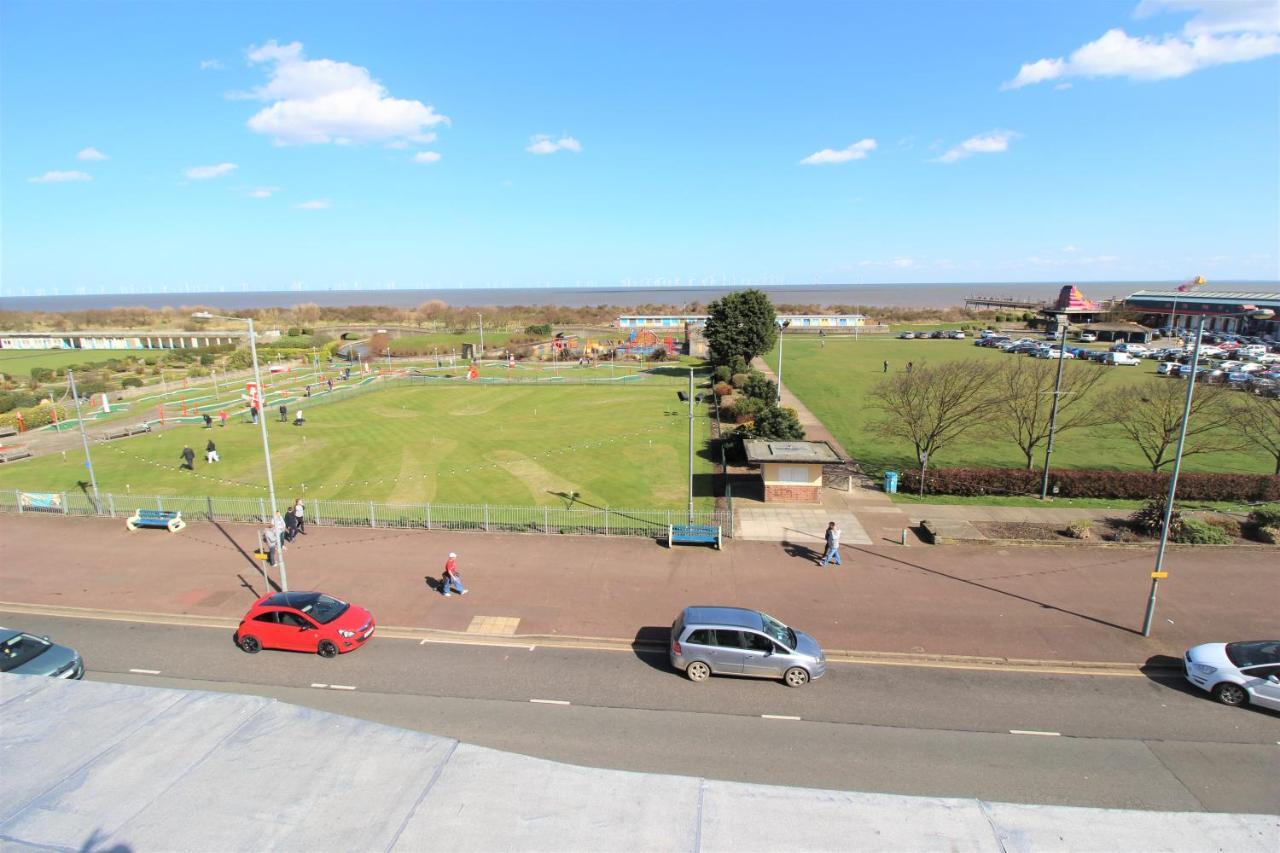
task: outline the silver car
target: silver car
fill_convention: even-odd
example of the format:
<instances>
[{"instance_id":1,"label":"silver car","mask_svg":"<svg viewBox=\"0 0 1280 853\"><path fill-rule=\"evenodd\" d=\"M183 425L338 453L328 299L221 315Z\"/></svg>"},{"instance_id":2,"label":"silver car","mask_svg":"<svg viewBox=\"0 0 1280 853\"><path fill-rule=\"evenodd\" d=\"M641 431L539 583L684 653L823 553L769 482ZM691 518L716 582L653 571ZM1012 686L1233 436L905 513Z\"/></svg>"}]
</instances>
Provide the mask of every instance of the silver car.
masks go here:
<instances>
[{"instance_id":1,"label":"silver car","mask_svg":"<svg viewBox=\"0 0 1280 853\"><path fill-rule=\"evenodd\" d=\"M1184 657L1184 672L1188 681L1203 690L1210 692L1218 701L1230 706L1249 704L1280 711L1280 640L1201 644L1188 649Z\"/></svg>"},{"instance_id":2,"label":"silver car","mask_svg":"<svg viewBox=\"0 0 1280 853\"><path fill-rule=\"evenodd\" d=\"M83 660L75 650L55 644L49 638L0 627L0 672L12 674L46 676L68 679L81 679L84 675Z\"/></svg>"},{"instance_id":3,"label":"silver car","mask_svg":"<svg viewBox=\"0 0 1280 853\"><path fill-rule=\"evenodd\" d=\"M711 606L687 607L673 625L669 652L671 665L695 682L705 681L711 674L725 674L782 679L788 686L799 687L824 675L826 671L825 656L813 637L789 627L764 613L743 608Z\"/></svg>"}]
</instances>

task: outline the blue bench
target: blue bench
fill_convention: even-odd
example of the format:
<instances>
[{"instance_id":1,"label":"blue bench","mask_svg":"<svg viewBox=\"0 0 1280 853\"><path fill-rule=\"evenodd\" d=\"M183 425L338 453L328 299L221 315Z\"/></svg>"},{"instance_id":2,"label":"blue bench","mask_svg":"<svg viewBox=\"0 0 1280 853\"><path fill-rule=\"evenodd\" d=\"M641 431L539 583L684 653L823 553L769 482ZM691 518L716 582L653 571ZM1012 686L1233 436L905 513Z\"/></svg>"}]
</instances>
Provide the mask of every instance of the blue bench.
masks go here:
<instances>
[{"instance_id":1,"label":"blue bench","mask_svg":"<svg viewBox=\"0 0 1280 853\"><path fill-rule=\"evenodd\" d=\"M128 530L133 531L140 527L149 528L166 529L172 532L178 532L186 526L180 511L169 511L139 508L126 522Z\"/></svg>"},{"instance_id":2,"label":"blue bench","mask_svg":"<svg viewBox=\"0 0 1280 853\"><path fill-rule=\"evenodd\" d=\"M667 543L669 548L678 543L698 543L713 544L718 551L722 547L721 528L715 525L669 525Z\"/></svg>"}]
</instances>

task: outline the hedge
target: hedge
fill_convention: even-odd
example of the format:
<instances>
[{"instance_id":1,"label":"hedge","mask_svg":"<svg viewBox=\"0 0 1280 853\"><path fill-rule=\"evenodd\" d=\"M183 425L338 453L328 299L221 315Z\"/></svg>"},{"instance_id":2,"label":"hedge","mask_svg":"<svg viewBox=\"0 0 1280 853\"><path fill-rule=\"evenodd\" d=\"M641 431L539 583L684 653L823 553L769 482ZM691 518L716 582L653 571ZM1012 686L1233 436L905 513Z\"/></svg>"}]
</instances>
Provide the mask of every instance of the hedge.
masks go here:
<instances>
[{"instance_id":1,"label":"hedge","mask_svg":"<svg viewBox=\"0 0 1280 853\"><path fill-rule=\"evenodd\" d=\"M53 422L52 410L56 407L52 405L41 405L32 407L24 408L0 414L0 427L18 429L17 413L21 412L23 419L23 428L28 430L47 425ZM60 423L74 417L74 410L62 404L56 404Z\"/></svg>"},{"instance_id":2,"label":"hedge","mask_svg":"<svg viewBox=\"0 0 1280 853\"><path fill-rule=\"evenodd\" d=\"M1050 474L1050 490L1058 486L1057 496L1067 498L1148 499L1168 494L1169 474L1136 471L1060 470ZM1038 495L1041 487L1042 471L1004 468L953 468L927 471L925 493L965 496L1001 495ZM1179 500L1222 501L1244 500L1269 502L1280 500L1280 477L1273 475L1256 475L1185 472L1179 475L1178 496ZM918 468L902 471L900 488L905 492L918 493L920 482Z\"/></svg>"}]
</instances>

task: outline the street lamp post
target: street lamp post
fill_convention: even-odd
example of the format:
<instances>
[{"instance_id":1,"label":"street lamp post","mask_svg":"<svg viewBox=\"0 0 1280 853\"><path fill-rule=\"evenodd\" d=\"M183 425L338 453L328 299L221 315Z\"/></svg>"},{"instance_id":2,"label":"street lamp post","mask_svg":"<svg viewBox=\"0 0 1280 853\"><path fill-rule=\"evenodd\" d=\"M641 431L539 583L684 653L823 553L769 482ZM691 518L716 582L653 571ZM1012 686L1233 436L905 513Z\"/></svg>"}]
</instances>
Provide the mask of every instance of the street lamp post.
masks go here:
<instances>
[{"instance_id":1,"label":"street lamp post","mask_svg":"<svg viewBox=\"0 0 1280 853\"><path fill-rule=\"evenodd\" d=\"M193 318L197 320L219 319L247 323L254 379L259 407L259 421L263 446L270 506L266 524L274 526L274 516L277 507L266 422L265 399L256 350L256 337L253 319L215 315L205 311L193 313ZM281 591L288 592L287 575L283 544L278 542L277 554L279 562Z\"/></svg>"},{"instance_id":2,"label":"street lamp post","mask_svg":"<svg viewBox=\"0 0 1280 853\"><path fill-rule=\"evenodd\" d=\"M1159 580L1164 573L1162 569L1167 545L1170 521L1176 495L1176 491L1193 397L1206 318L1210 313L1220 317L1246 316L1256 319L1269 319L1275 315L1272 309L1259 309L1251 305L1244 305L1243 311L1218 313L1201 311L1198 318L1195 341L1191 358L1187 389L1177 446L1161 528L1161 533L1155 564L1151 577L1152 581L1142 627L1142 636L1150 636L1154 616Z\"/></svg>"},{"instance_id":3,"label":"street lamp post","mask_svg":"<svg viewBox=\"0 0 1280 853\"><path fill-rule=\"evenodd\" d=\"M1066 342L1068 324L1064 319L1058 362L1058 367L1053 396L1051 412L1040 499L1045 501L1048 491L1051 456L1053 449L1060 395L1060 388L1062 381L1066 350L1065 346Z\"/></svg>"},{"instance_id":4,"label":"street lamp post","mask_svg":"<svg viewBox=\"0 0 1280 853\"><path fill-rule=\"evenodd\" d=\"M480 357L482 360L484 353L484 342L483 321L483 317L482 313L478 313L477 315L479 319L479 337Z\"/></svg>"},{"instance_id":5,"label":"street lamp post","mask_svg":"<svg viewBox=\"0 0 1280 853\"><path fill-rule=\"evenodd\" d=\"M775 405L781 405L783 344L784 331L790 324L790 320L778 320L779 331L778 340L778 350L777 391Z\"/></svg>"},{"instance_id":6,"label":"street lamp post","mask_svg":"<svg viewBox=\"0 0 1280 853\"><path fill-rule=\"evenodd\" d=\"M100 498L88 442L84 427L79 396L75 384L74 371L67 370L70 392L75 402L77 421L82 440L85 455L86 465L89 471L90 479L93 492L95 512L101 512Z\"/></svg>"},{"instance_id":7,"label":"street lamp post","mask_svg":"<svg viewBox=\"0 0 1280 853\"><path fill-rule=\"evenodd\" d=\"M694 511L693 481L694 467L694 454L693 450L694 434L694 369L690 367L689 372L688 407L688 431L689 435L688 450L688 523L692 524Z\"/></svg>"}]
</instances>

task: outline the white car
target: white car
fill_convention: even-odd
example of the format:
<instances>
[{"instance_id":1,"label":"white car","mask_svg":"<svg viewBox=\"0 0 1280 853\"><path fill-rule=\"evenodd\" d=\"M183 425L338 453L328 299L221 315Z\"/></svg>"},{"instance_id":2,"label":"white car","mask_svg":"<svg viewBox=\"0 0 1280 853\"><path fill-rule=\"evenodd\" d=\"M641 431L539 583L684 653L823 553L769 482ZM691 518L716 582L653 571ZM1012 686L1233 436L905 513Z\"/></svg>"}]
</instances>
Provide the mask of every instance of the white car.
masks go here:
<instances>
[{"instance_id":1,"label":"white car","mask_svg":"<svg viewBox=\"0 0 1280 853\"><path fill-rule=\"evenodd\" d=\"M1078 341L1085 343L1097 342L1097 335L1091 332L1083 332L1078 337Z\"/></svg>"},{"instance_id":2,"label":"white car","mask_svg":"<svg viewBox=\"0 0 1280 853\"><path fill-rule=\"evenodd\" d=\"M1251 703L1261 707L1280 710L1280 640L1267 641L1201 644L1188 649L1184 657L1184 676L1194 685L1212 694L1219 701L1232 707Z\"/></svg>"},{"instance_id":3,"label":"white car","mask_svg":"<svg viewBox=\"0 0 1280 853\"><path fill-rule=\"evenodd\" d=\"M1140 357L1148 351L1147 347L1141 344L1135 343L1122 342L1113 345L1109 350L1113 352L1125 353Z\"/></svg>"},{"instance_id":4,"label":"white car","mask_svg":"<svg viewBox=\"0 0 1280 853\"><path fill-rule=\"evenodd\" d=\"M1180 375L1180 369L1184 366L1179 363L1166 361L1157 365L1156 373L1160 375Z\"/></svg>"},{"instance_id":5,"label":"white car","mask_svg":"<svg viewBox=\"0 0 1280 853\"><path fill-rule=\"evenodd\" d=\"M1141 364L1140 360L1132 355L1122 352L1106 352L1102 358L1100 363L1115 366L1133 366Z\"/></svg>"}]
</instances>

